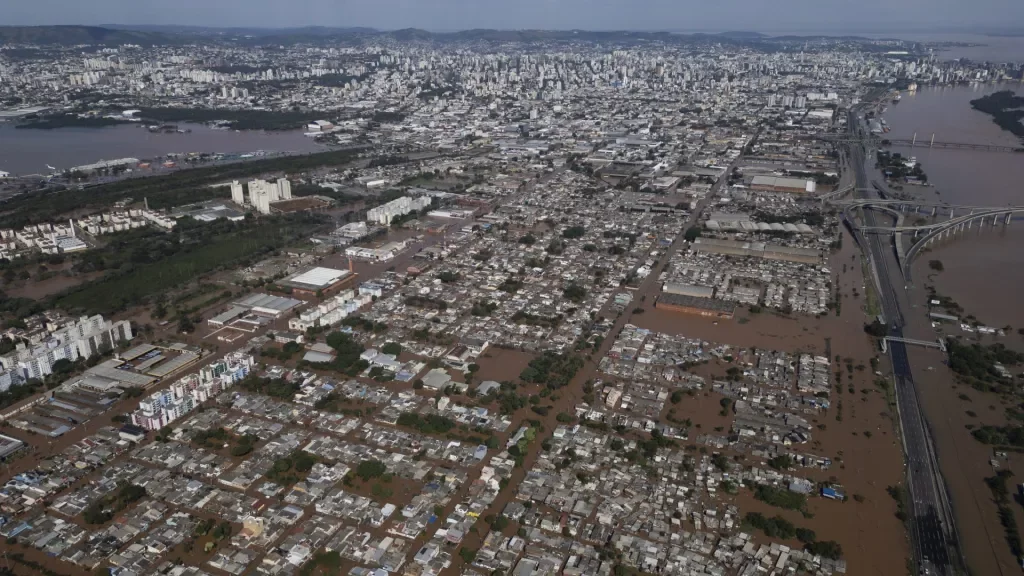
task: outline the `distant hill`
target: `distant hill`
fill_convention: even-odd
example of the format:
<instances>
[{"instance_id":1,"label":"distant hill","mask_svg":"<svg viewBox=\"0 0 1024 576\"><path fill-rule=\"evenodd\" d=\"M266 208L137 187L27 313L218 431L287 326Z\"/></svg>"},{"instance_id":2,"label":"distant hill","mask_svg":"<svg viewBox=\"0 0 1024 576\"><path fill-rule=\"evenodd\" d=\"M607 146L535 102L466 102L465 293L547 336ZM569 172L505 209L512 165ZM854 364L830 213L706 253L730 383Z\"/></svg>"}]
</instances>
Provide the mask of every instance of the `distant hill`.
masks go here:
<instances>
[{"instance_id":1,"label":"distant hill","mask_svg":"<svg viewBox=\"0 0 1024 576\"><path fill-rule=\"evenodd\" d=\"M0 44L25 44L70 46L87 44L94 45L113 45L132 44L147 45L181 43L185 37L138 30L114 29L92 26L0 26Z\"/></svg>"},{"instance_id":2,"label":"distant hill","mask_svg":"<svg viewBox=\"0 0 1024 576\"><path fill-rule=\"evenodd\" d=\"M738 31L687 34L668 32L633 31L543 30L513 30L475 29L450 32L435 32L414 28L386 31L363 27L330 27L312 26L296 28L227 28L169 25L129 26L123 25L102 26L0 26L0 44L73 45L87 44L102 45L138 44L142 45L181 44L192 42L220 42L241 45L287 45L303 43L357 42L388 39L400 42L479 42L502 43L567 42L644 43L648 42L756 44L787 43L804 40L827 38L820 36L787 36L773 37L758 32Z\"/></svg>"},{"instance_id":3,"label":"distant hill","mask_svg":"<svg viewBox=\"0 0 1024 576\"><path fill-rule=\"evenodd\" d=\"M101 27L117 30L130 30L161 33L171 35L210 36L240 36L263 37L296 36L311 36L315 37L334 36L350 34L379 34L378 29L363 27L334 27L312 26L293 28L230 27L216 27L177 25L131 25L105 24Z\"/></svg>"},{"instance_id":4,"label":"distant hill","mask_svg":"<svg viewBox=\"0 0 1024 576\"><path fill-rule=\"evenodd\" d=\"M719 36L736 39L749 39L751 40L768 38L769 36L758 32L742 31L728 31L717 34Z\"/></svg>"}]
</instances>

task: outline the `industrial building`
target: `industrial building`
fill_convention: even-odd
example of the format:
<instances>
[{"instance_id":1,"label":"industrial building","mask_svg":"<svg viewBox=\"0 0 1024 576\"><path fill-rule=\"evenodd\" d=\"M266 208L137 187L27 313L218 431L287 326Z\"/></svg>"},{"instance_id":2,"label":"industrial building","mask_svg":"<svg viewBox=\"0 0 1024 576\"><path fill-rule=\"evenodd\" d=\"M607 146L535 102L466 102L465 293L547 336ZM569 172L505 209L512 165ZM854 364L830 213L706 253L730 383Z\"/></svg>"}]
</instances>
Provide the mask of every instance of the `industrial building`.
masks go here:
<instances>
[{"instance_id":1,"label":"industrial building","mask_svg":"<svg viewBox=\"0 0 1024 576\"><path fill-rule=\"evenodd\" d=\"M663 286L663 293L684 296L688 296L702 298L714 298L715 289L712 287L700 286L691 284L673 283L665 283Z\"/></svg>"},{"instance_id":2,"label":"industrial building","mask_svg":"<svg viewBox=\"0 0 1024 576\"><path fill-rule=\"evenodd\" d=\"M0 434L0 460L6 460L7 458L23 448L27 446L23 441L12 437Z\"/></svg>"},{"instance_id":3,"label":"industrial building","mask_svg":"<svg viewBox=\"0 0 1024 576\"><path fill-rule=\"evenodd\" d=\"M76 172L91 173L102 170L114 168L122 168L130 166L136 166L141 162L138 158L129 158L101 161L96 163L78 166L70 169L71 172Z\"/></svg>"},{"instance_id":4,"label":"industrial building","mask_svg":"<svg viewBox=\"0 0 1024 576\"><path fill-rule=\"evenodd\" d=\"M326 292L340 288L354 281L356 275L350 270L340 270L322 267L316 267L288 278L279 284L291 288L295 291L313 294L319 291Z\"/></svg>"},{"instance_id":5,"label":"industrial building","mask_svg":"<svg viewBox=\"0 0 1024 576\"><path fill-rule=\"evenodd\" d=\"M386 261L393 258L406 249L407 245L406 241L388 242L377 248L372 248L353 246L346 248L346 256L363 260L374 261Z\"/></svg>"},{"instance_id":6,"label":"industrial building","mask_svg":"<svg viewBox=\"0 0 1024 576\"><path fill-rule=\"evenodd\" d=\"M761 242L749 242L736 240L707 238L700 237L694 240L692 247L693 250L700 252L738 256L749 256L814 265L820 264L822 259L821 250L810 248L789 247Z\"/></svg>"},{"instance_id":7,"label":"industrial building","mask_svg":"<svg viewBox=\"0 0 1024 576\"><path fill-rule=\"evenodd\" d=\"M816 182L813 180L808 180L792 178L758 175L760 176L754 176L751 182L751 189L759 191L794 193L814 193L816 190Z\"/></svg>"},{"instance_id":8,"label":"industrial building","mask_svg":"<svg viewBox=\"0 0 1024 576\"><path fill-rule=\"evenodd\" d=\"M717 231L762 232L780 232L796 234L815 234L814 229L803 223L777 223L754 222L747 213L734 213L712 212L709 219L705 222L705 226L708 230Z\"/></svg>"},{"instance_id":9,"label":"industrial building","mask_svg":"<svg viewBox=\"0 0 1024 576\"><path fill-rule=\"evenodd\" d=\"M656 303L656 308L665 310L681 312L703 316L731 319L734 315L735 303L704 297L683 295L663 292L659 297Z\"/></svg>"},{"instance_id":10,"label":"industrial building","mask_svg":"<svg viewBox=\"0 0 1024 576\"><path fill-rule=\"evenodd\" d=\"M276 318L285 313L305 303L296 299L266 294L256 293L234 303L233 305L267 317Z\"/></svg>"}]
</instances>

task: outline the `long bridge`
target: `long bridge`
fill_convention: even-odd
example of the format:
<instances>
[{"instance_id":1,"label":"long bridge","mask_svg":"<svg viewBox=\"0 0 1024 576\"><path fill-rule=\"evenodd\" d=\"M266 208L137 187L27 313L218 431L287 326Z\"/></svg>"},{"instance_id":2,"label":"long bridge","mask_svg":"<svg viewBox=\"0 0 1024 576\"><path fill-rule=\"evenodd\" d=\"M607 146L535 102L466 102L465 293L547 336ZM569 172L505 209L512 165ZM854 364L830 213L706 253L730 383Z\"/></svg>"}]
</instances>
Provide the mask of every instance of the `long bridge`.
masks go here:
<instances>
[{"instance_id":1,"label":"long bridge","mask_svg":"<svg viewBox=\"0 0 1024 576\"><path fill-rule=\"evenodd\" d=\"M917 147L926 148L958 149L991 152L1016 153L1024 153L1024 147L1019 147L999 145L993 145L959 142L932 141L926 144L916 142L916 139L883 139L881 143L884 146L901 146L915 148Z\"/></svg>"},{"instance_id":2,"label":"long bridge","mask_svg":"<svg viewBox=\"0 0 1024 576\"><path fill-rule=\"evenodd\" d=\"M941 203L900 200L859 199L831 202L843 207L844 215L849 222L855 222L851 212L858 208L882 211L895 218L895 225L887 226L873 226L855 225L859 234L893 234L899 264L905 280L910 283L912 274L912 261L923 249L934 241L972 229L976 222L980 229L988 223L993 227L1000 224L1008 226L1016 215L1024 214L1024 206L988 207L951 205ZM906 225L905 214L911 207L915 213L920 213L921 207L934 218L948 214L948 219L936 222ZM908 250L903 241L904 234L912 235L912 243Z\"/></svg>"},{"instance_id":3,"label":"long bridge","mask_svg":"<svg viewBox=\"0 0 1024 576\"><path fill-rule=\"evenodd\" d=\"M919 142L916 133L912 139L888 138L873 134L871 140L884 147L891 146L917 148L928 148L951 149L970 150L986 152L1009 153L1024 153L1024 146L995 145L948 141L936 141L934 133L928 142ZM863 143L863 139L850 138L848 134L819 134L811 138L834 143L851 143L856 144Z\"/></svg>"}]
</instances>

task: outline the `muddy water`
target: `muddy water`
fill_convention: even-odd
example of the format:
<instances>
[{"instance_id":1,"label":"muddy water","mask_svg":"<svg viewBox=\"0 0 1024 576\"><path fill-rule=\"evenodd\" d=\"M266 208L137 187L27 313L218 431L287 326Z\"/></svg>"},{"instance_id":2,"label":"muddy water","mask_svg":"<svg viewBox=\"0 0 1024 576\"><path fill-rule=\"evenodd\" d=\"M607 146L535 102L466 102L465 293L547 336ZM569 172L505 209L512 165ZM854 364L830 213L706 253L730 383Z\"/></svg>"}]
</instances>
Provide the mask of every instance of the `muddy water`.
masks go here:
<instances>
[{"instance_id":1,"label":"muddy water","mask_svg":"<svg viewBox=\"0 0 1024 576\"><path fill-rule=\"evenodd\" d=\"M526 367L534 355L520 351L491 347L476 361L480 368L474 377L476 381L494 380L499 382L503 380L515 380Z\"/></svg>"},{"instance_id":2,"label":"muddy water","mask_svg":"<svg viewBox=\"0 0 1024 576\"><path fill-rule=\"evenodd\" d=\"M1024 326L1024 308L1020 300L1020 287L1024 285L1024 256L1020 249L1024 244L1024 223L1014 223L1007 230L1001 227L994 229L974 230L938 244L915 264L915 278L924 281L927 277L939 294L950 297L963 306L967 314L974 315L981 323L995 327L1011 326L1014 330ZM934 273L927 269L927 261L937 259L943 263L944 272Z\"/></svg>"},{"instance_id":3,"label":"muddy water","mask_svg":"<svg viewBox=\"0 0 1024 576\"><path fill-rule=\"evenodd\" d=\"M81 274L70 276L58 275L42 281L27 281L20 284L5 286L6 291L10 296L36 299L40 299L103 276L102 271L97 273Z\"/></svg>"},{"instance_id":4,"label":"muddy water","mask_svg":"<svg viewBox=\"0 0 1024 576\"><path fill-rule=\"evenodd\" d=\"M917 158L934 188L923 190L925 197L957 204L989 206L994 205L1024 205L1024 189L1019 185L1024 179L1024 155L952 149L928 149L927 144L933 133L936 141L1012 146L1021 146L1021 140L993 123L990 116L972 109L969 101L1000 90L1011 90L1024 95L1024 86L1020 83L1007 83L928 88L905 94L900 104L891 106L883 116L891 128L888 138L911 139L916 132L919 147L894 147L894 151Z\"/></svg>"},{"instance_id":5,"label":"muddy water","mask_svg":"<svg viewBox=\"0 0 1024 576\"><path fill-rule=\"evenodd\" d=\"M984 478L993 475L992 450L972 439L967 426L1005 424L1005 404L995 395L978 392L960 383L944 365L945 358L937 351L909 348L910 359L921 391L921 403L936 441L939 464L952 499L959 537L968 565L977 574L1019 574ZM951 297L980 322L997 327L1024 326L1024 308L1019 303L1019 287L1024 279L1024 228L1019 220L1007 228L977 228L934 244L914 265L915 285L910 292L911 310L906 314L909 337L932 340L938 336L925 315L925 285L932 285L939 293ZM917 157L935 188L914 189L925 198L959 204L988 206L1024 204L1024 155L918 148L899 151ZM1020 84L925 89L904 97L899 105L891 106L885 117L892 128L891 137L910 138L915 131L925 142L934 131L937 140L1002 145L1020 145L1020 140L992 123L990 117L970 109L970 100L1004 88L1024 93ZM986 337L985 342L999 341L1019 350L1023 340L1014 332L1003 338ZM1018 454L999 464L1018 473L1024 468ZM936 273L928 268L928 260L941 260L944 270ZM1011 504L1019 526L1024 520L1024 511ZM945 326L945 334L968 336L954 326Z\"/></svg>"},{"instance_id":6,"label":"muddy water","mask_svg":"<svg viewBox=\"0 0 1024 576\"><path fill-rule=\"evenodd\" d=\"M894 425L894 413L882 391L875 386L869 369L848 374L840 365L832 367L843 371L842 391L832 391L833 408L813 418L813 443L794 448L831 457L835 461L830 470L801 469L793 473L813 480L837 482L845 488L851 499L843 503L813 497L808 502L813 518L804 518L800 513L773 508L755 500L747 489L731 499L743 514L750 511L783 516L797 525L813 529L820 540L836 540L843 547L849 574L905 574L909 549L904 525L894 516L898 508L885 489L903 481L902 452ZM845 236L842 249L831 257L829 265L841 294L840 314L831 313L820 318L798 315L788 318L765 312L751 315L743 309L734 320L715 320L654 309L649 301L643 314L635 314L631 320L639 326L739 346L825 354L826 338L830 342L831 356L852 357L853 363L867 366L876 349L862 330L867 317L863 274L854 242ZM691 442L701 433L714 434L717 427L728 427L733 417L720 417L719 395L712 393L686 397L677 405L669 405L675 419L692 419ZM712 363L694 370L705 377L722 376L726 367ZM799 542L785 542L799 548ZM758 542L767 540L759 533ZM755 463L749 456L746 465Z\"/></svg>"}]
</instances>

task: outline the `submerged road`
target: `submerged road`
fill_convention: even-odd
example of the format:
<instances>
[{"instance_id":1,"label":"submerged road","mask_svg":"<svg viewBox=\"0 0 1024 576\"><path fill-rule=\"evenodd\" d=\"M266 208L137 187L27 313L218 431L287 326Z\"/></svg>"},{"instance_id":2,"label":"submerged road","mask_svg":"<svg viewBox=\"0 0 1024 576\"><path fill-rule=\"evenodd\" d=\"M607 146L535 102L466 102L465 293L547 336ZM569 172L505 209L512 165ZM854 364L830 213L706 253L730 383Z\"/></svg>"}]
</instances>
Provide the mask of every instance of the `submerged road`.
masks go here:
<instances>
[{"instance_id":1,"label":"submerged road","mask_svg":"<svg viewBox=\"0 0 1024 576\"><path fill-rule=\"evenodd\" d=\"M918 389L912 374L905 342L890 342L889 352L892 363L901 433L906 458L909 505L909 526L916 563L931 573L951 576L962 572L962 562L950 503L944 485L925 417L920 406ZM877 235L862 235L875 273L885 320L889 327L889 336L903 337L904 320L900 305L907 297L894 246ZM866 151L863 144L850 144L850 163L855 172L859 197L869 199L878 197L877 189L871 185L866 168ZM848 125L861 136L864 129L853 110L850 114ZM875 226L875 212L864 210L865 225Z\"/></svg>"}]
</instances>

